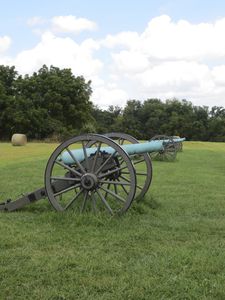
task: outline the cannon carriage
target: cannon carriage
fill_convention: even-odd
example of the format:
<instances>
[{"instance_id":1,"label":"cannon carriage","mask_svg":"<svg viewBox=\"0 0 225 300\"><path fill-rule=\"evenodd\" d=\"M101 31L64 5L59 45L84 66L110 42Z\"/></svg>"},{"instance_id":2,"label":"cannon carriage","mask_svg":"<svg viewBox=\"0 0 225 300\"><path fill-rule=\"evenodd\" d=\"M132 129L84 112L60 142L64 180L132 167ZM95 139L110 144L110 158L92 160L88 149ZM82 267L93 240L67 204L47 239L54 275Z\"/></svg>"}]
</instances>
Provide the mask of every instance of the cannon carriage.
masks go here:
<instances>
[{"instance_id":1,"label":"cannon carriage","mask_svg":"<svg viewBox=\"0 0 225 300\"><path fill-rule=\"evenodd\" d=\"M180 142L175 142L173 138L169 136L165 135L156 135L149 140L152 141L162 141L166 142L164 145L163 149L162 149L158 151L152 151L150 155L153 160L162 161L172 162L173 161L176 159L177 151L176 143L177 144Z\"/></svg>"},{"instance_id":2,"label":"cannon carriage","mask_svg":"<svg viewBox=\"0 0 225 300\"><path fill-rule=\"evenodd\" d=\"M150 155L152 160L163 161L171 162L176 160L177 152L182 152L183 146L183 139L182 139L178 136L157 135L156 135L149 140L152 141L162 141L166 142L163 149L159 151L152 151Z\"/></svg>"},{"instance_id":3,"label":"cannon carriage","mask_svg":"<svg viewBox=\"0 0 225 300\"><path fill-rule=\"evenodd\" d=\"M0 210L5 211L14 211L28 204L47 197L56 211L64 211L70 209L80 212L91 211L96 212L105 210L111 215L120 214L126 212L134 199L142 199L150 186L152 177L152 167L150 158L148 153L155 151L162 151L169 141L156 140L145 143L140 143L134 138L128 135L116 133L111 133L105 136L96 134L87 134L72 138L64 142L57 147L48 160L45 171L44 180L44 187L38 189L21 197L15 201L7 200L0 204Z\"/></svg>"},{"instance_id":4,"label":"cannon carriage","mask_svg":"<svg viewBox=\"0 0 225 300\"><path fill-rule=\"evenodd\" d=\"M182 152L183 150L183 145L182 141L175 143L176 148L177 152ZM178 139L180 139L180 136L172 136L172 139L176 141Z\"/></svg>"}]
</instances>

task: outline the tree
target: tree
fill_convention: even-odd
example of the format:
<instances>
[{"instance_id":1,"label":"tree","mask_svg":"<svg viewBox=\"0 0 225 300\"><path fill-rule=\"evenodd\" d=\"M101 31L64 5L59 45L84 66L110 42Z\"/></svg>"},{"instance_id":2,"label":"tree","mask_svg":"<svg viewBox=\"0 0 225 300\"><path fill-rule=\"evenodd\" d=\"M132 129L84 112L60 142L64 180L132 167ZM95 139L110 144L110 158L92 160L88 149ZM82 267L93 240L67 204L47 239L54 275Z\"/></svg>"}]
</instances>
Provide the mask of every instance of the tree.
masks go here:
<instances>
[{"instance_id":1,"label":"tree","mask_svg":"<svg viewBox=\"0 0 225 300\"><path fill-rule=\"evenodd\" d=\"M92 113L92 115L95 120L95 127L97 132L102 134L107 133L113 131L120 131L120 121L122 113L122 109L118 106L116 106L110 105L107 110L103 110L101 109L97 106L93 106Z\"/></svg>"},{"instance_id":2,"label":"tree","mask_svg":"<svg viewBox=\"0 0 225 300\"><path fill-rule=\"evenodd\" d=\"M197 106L196 106L193 108L194 112L195 120L194 120L192 128L192 139L195 140L200 140L204 141L208 140L208 135L209 137L208 130L209 116L208 107L204 106L203 107Z\"/></svg>"},{"instance_id":3,"label":"tree","mask_svg":"<svg viewBox=\"0 0 225 300\"><path fill-rule=\"evenodd\" d=\"M82 76L75 77L70 69L60 69L54 66L48 67L44 65L39 71L35 72L31 75L22 76L18 74L14 67L4 66L0 66L0 139L9 139L13 133L18 132L27 134L29 138L42 139L47 137L56 136L61 140L80 133L91 132L105 133L113 131L117 131L128 133L139 139L149 139L153 136L159 134L184 136L188 139L218 141L225 141L225 108L214 106L209 112L209 108L205 106L195 106L190 102L186 100L170 99L163 101L159 99L151 98L142 102L138 100L129 100L123 110L118 106L110 105L107 110L103 110L91 103L90 98L92 92L90 81L86 82Z\"/></svg>"},{"instance_id":4,"label":"tree","mask_svg":"<svg viewBox=\"0 0 225 300\"><path fill-rule=\"evenodd\" d=\"M158 134L163 134L162 130L161 128L165 120L165 106L163 102L159 99L152 98L154 99L147 99L142 105L140 113L141 130L142 134L141 134L143 139L149 139L155 135Z\"/></svg>"},{"instance_id":5,"label":"tree","mask_svg":"<svg viewBox=\"0 0 225 300\"><path fill-rule=\"evenodd\" d=\"M208 130L209 140L212 141L216 141L225 142L225 109L222 107L213 106L209 114L210 116Z\"/></svg>"},{"instance_id":6,"label":"tree","mask_svg":"<svg viewBox=\"0 0 225 300\"><path fill-rule=\"evenodd\" d=\"M89 99L92 91L90 86L91 82L86 82L82 76L75 77L72 73L70 69L60 69L52 66L49 68L44 65L40 70L32 75L18 76L14 68L4 67L0 68L0 82L2 87L0 91L2 95L0 101L0 106L1 110L0 115L0 131L5 138L9 138L15 131L25 133L31 138L44 138L54 134L59 135L68 136L81 132L86 125L94 122L91 113L92 104Z\"/></svg>"},{"instance_id":7,"label":"tree","mask_svg":"<svg viewBox=\"0 0 225 300\"><path fill-rule=\"evenodd\" d=\"M8 66L0 65L0 78L1 88L4 88L5 94L8 95L14 95L14 84L18 75L17 71L16 71L14 66L10 67Z\"/></svg>"},{"instance_id":8,"label":"tree","mask_svg":"<svg viewBox=\"0 0 225 300\"><path fill-rule=\"evenodd\" d=\"M123 112L123 119L121 123L124 132L133 136L140 139L142 136L141 132L142 124L140 116L141 110L141 102L138 100L128 100Z\"/></svg>"}]
</instances>

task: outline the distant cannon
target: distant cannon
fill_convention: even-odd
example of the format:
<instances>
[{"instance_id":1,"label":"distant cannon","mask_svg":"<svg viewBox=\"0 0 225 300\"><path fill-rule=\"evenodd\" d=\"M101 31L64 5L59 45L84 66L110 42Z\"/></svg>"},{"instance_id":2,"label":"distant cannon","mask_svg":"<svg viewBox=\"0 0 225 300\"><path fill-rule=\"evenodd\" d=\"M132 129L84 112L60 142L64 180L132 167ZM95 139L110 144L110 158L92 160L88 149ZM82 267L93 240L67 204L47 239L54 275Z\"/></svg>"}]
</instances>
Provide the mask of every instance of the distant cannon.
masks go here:
<instances>
[{"instance_id":1,"label":"distant cannon","mask_svg":"<svg viewBox=\"0 0 225 300\"><path fill-rule=\"evenodd\" d=\"M183 150L183 145L182 141L175 143L176 148L177 152L182 152ZM172 139L176 141L178 139L180 139L180 136L172 136Z\"/></svg>"},{"instance_id":2,"label":"distant cannon","mask_svg":"<svg viewBox=\"0 0 225 300\"><path fill-rule=\"evenodd\" d=\"M171 162L175 160L177 155L177 152L182 150L182 143L184 140L179 137L174 137L163 135L156 135L149 140L152 141L162 141L166 142L164 148L158 151L155 151L151 152L150 157L151 155L152 160L163 161Z\"/></svg>"},{"instance_id":3,"label":"distant cannon","mask_svg":"<svg viewBox=\"0 0 225 300\"><path fill-rule=\"evenodd\" d=\"M58 211L64 211L71 208L77 211L82 212L92 210L95 212L103 210L107 210L111 215L123 213L129 208L132 202L137 195L143 197L147 191L151 183L152 173L152 167L150 158L147 153L154 151L162 151L169 141L152 141L144 143L138 143L138 141L130 136L123 134L112 133L106 136L95 134L87 134L72 138L64 142L57 147L50 157L46 166L44 179L45 185L41 188L25 195L14 201L8 200L0 204L0 210L9 211L14 211L28 204L47 197L54 208ZM136 155L140 155L140 159L132 162L132 158ZM141 181L136 180L138 176L144 177ZM144 172L142 167L138 170L136 166L144 166ZM117 144L112 138L118 139ZM139 193L135 192L139 189Z\"/></svg>"}]
</instances>

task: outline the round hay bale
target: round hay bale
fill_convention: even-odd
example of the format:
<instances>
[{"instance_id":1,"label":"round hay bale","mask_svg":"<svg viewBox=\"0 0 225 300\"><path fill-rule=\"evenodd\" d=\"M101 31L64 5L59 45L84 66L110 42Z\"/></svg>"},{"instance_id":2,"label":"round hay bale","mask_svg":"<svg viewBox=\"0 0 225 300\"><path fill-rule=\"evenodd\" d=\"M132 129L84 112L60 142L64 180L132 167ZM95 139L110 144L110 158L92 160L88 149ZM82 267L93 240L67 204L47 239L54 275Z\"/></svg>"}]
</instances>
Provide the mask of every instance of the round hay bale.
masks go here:
<instances>
[{"instance_id":1,"label":"round hay bale","mask_svg":"<svg viewBox=\"0 0 225 300\"><path fill-rule=\"evenodd\" d=\"M20 134L16 133L15 135L14 133L11 139L11 142L13 146L25 146L27 142L27 138L25 134Z\"/></svg>"}]
</instances>

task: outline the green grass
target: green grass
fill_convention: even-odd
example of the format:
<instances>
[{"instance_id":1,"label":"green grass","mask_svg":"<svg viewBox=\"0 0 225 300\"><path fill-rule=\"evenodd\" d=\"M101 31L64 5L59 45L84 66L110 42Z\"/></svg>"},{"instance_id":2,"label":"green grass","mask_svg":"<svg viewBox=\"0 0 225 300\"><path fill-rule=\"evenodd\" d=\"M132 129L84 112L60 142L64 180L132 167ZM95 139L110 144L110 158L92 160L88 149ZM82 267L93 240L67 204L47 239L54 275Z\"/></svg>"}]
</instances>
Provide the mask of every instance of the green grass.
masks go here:
<instances>
[{"instance_id":1,"label":"green grass","mask_svg":"<svg viewBox=\"0 0 225 300\"><path fill-rule=\"evenodd\" d=\"M52 299L56 300L71 299L225 299L225 180L225 144L215 143L185 142L183 153L179 153L177 161L173 163L153 162L154 172L152 185L143 202L139 204L135 203L125 215L119 218L88 214L80 215L70 212L58 213L53 210L46 199L16 212L0 214L0 299ZM43 173L48 158L56 145L52 144L29 144L25 147L13 147L9 144L0 143L0 199L15 198L21 194L43 186Z\"/></svg>"}]
</instances>

